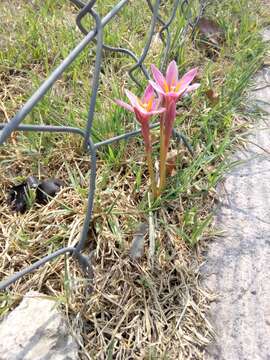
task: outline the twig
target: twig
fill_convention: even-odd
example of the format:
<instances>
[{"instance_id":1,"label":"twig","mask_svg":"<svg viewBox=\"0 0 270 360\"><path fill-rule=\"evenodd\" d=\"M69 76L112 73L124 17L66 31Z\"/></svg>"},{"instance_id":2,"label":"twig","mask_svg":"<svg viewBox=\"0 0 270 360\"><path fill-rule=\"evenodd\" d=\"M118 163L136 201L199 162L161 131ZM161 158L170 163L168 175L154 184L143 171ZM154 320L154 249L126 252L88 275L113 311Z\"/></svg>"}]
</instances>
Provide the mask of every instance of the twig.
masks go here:
<instances>
[{"instance_id":1,"label":"twig","mask_svg":"<svg viewBox=\"0 0 270 360\"><path fill-rule=\"evenodd\" d=\"M250 140L241 139L243 140L241 141L252 144L257 147L264 151L265 152L270 155L270 151L267 150L261 146L254 142Z\"/></svg>"}]
</instances>

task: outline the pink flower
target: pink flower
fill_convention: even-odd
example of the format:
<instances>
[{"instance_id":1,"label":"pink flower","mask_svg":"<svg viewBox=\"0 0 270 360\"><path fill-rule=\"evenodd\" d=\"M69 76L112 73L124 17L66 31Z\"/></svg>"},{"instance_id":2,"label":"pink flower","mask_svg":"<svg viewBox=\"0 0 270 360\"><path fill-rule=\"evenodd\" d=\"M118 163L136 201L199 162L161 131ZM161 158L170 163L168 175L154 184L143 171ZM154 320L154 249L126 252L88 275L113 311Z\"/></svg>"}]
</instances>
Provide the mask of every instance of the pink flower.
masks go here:
<instances>
[{"instance_id":1,"label":"pink flower","mask_svg":"<svg viewBox=\"0 0 270 360\"><path fill-rule=\"evenodd\" d=\"M197 84L189 85L193 80L197 74L197 69L195 68L186 73L179 81L178 76L178 70L176 62L172 61L168 66L166 74L166 77L164 77L157 67L153 64L151 66L152 73L155 81L150 81L150 83L154 89L166 99L171 99L175 101L182 95L185 95L191 91L196 89L201 85Z\"/></svg>"},{"instance_id":2,"label":"pink flower","mask_svg":"<svg viewBox=\"0 0 270 360\"><path fill-rule=\"evenodd\" d=\"M165 111L165 109L159 108L159 103L160 103L159 99L156 99L155 96L153 87L149 84L147 87L141 100L135 95L129 91L125 90L126 95L130 101L130 105L120 100L115 100L116 103L122 107L132 112L136 112L134 111L135 107L138 113L139 112L141 117L143 118L147 117L148 119L153 115L155 115L161 113Z\"/></svg>"},{"instance_id":3,"label":"pink flower","mask_svg":"<svg viewBox=\"0 0 270 360\"><path fill-rule=\"evenodd\" d=\"M157 191L157 195L161 194L164 188L166 180L166 159L169 147L169 141L172 134L174 124L176 116L176 103L179 97L186 95L193 90L197 89L201 85L197 84L191 84L197 74L197 69L195 68L186 73L179 81L178 76L178 70L176 62L172 61L168 66L165 78L155 65L151 65L152 74L155 81L150 81L150 84L162 98L162 103L165 107L165 111L160 118L160 144L161 142L160 151L160 183Z\"/></svg>"},{"instance_id":4,"label":"pink flower","mask_svg":"<svg viewBox=\"0 0 270 360\"><path fill-rule=\"evenodd\" d=\"M116 103L122 107L132 112L134 112L137 120L141 125L141 129L147 151L151 150L149 121L152 116L164 112L166 108L159 108L160 103L160 99L155 98L154 90L150 83L147 87L141 100L135 95L129 91L125 90L126 95L130 101L130 105L120 100L115 100Z\"/></svg>"}]
</instances>

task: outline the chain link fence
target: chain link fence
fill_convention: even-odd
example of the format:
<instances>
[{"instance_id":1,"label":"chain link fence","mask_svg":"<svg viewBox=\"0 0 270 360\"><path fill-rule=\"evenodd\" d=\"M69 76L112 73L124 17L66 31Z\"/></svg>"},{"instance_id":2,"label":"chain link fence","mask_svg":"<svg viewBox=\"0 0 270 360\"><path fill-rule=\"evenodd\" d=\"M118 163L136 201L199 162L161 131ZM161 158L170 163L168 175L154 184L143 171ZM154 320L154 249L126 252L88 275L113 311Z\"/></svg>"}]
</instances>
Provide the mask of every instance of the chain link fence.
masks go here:
<instances>
[{"instance_id":1,"label":"chain link fence","mask_svg":"<svg viewBox=\"0 0 270 360\"><path fill-rule=\"evenodd\" d=\"M138 69L146 79L150 77L144 62L148 54L154 36L158 33L163 45L163 51L161 55L161 70L164 70L168 62L172 43L170 27L175 19L178 10L182 12L185 18L185 24L181 30L181 43L185 41L186 37L193 33L200 18L201 18L207 4L206 0L197 1L197 10L195 15L191 8L192 0L174 0L171 5L171 13L165 21L160 14L162 7L167 6L167 2L146 0L145 5L149 7L152 15L151 22L149 26L144 48L139 56L127 48L107 46L104 42L103 29L111 23L124 6L133 6L129 0L120 0L102 19L95 9L96 0L86 3L80 0L70 0L78 9L76 20L77 25L85 36L43 83L9 122L0 124L0 141L1 145L7 140L13 131L26 131L60 133L74 133L84 138L84 148L90 156L91 169L88 194L88 203L80 238L76 246L72 247L64 247L52 253L0 282L0 290L3 290L22 277L57 257L64 254L73 255L78 261L87 279L91 280L93 275L89 258L82 253L86 243L90 222L92 217L96 183L97 152L99 148L122 140L126 140L139 134L141 130L136 130L98 142L94 142L92 136L92 128L95 112L95 108L99 85L103 51L117 52L130 57L135 62L128 72L130 77L138 87L142 87L141 83L135 75ZM76 59L83 50L91 43L95 48L95 62L91 88L91 95L86 126L83 128L64 126L40 125L27 125L21 124L24 119L41 100L62 74ZM91 16L95 23L95 28L88 30L83 24L83 20L87 15ZM174 130L174 136L186 146L192 154L192 149L188 142L182 134ZM156 127L160 123L156 123L151 126Z\"/></svg>"}]
</instances>

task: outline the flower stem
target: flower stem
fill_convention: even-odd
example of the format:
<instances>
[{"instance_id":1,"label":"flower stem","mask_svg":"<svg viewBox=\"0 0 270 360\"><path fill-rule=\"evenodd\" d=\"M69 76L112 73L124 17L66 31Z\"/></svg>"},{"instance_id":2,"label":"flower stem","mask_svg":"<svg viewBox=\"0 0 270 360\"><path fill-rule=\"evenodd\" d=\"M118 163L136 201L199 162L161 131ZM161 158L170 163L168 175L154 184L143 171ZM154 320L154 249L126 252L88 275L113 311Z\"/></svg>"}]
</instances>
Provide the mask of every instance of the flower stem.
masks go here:
<instances>
[{"instance_id":1,"label":"flower stem","mask_svg":"<svg viewBox=\"0 0 270 360\"><path fill-rule=\"evenodd\" d=\"M160 180L158 189L157 196L160 196L164 188L166 180L166 157L167 153L165 145L165 131L164 127L165 123L165 113L162 117L161 121L160 130L160 161L159 166L160 176Z\"/></svg>"},{"instance_id":2,"label":"flower stem","mask_svg":"<svg viewBox=\"0 0 270 360\"><path fill-rule=\"evenodd\" d=\"M166 164L167 150L165 146L165 143L164 138L163 136L163 141L161 146L160 161L160 182L158 192L158 196L161 195L161 194L164 189L166 182Z\"/></svg>"},{"instance_id":3,"label":"flower stem","mask_svg":"<svg viewBox=\"0 0 270 360\"><path fill-rule=\"evenodd\" d=\"M148 170L150 175L151 190L152 192L153 198L156 199L157 195L157 190L155 176L153 164L151 155L151 151L147 150L149 151L146 151L147 159Z\"/></svg>"}]
</instances>

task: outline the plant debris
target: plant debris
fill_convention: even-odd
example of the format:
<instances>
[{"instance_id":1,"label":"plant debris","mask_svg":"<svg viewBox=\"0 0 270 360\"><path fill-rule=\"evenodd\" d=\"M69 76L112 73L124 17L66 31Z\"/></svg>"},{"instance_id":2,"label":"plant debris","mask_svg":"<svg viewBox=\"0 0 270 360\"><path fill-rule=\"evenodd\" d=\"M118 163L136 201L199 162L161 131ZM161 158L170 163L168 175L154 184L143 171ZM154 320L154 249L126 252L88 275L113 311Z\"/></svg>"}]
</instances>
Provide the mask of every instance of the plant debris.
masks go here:
<instances>
[{"instance_id":1,"label":"plant debris","mask_svg":"<svg viewBox=\"0 0 270 360\"><path fill-rule=\"evenodd\" d=\"M198 21L197 26L199 32L204 40L205 40L212 45L216 45L214 46L220 45L223 39L223 32L222 30L216 22L210 19L206 18L202 18Z\"/></svg>"},{"instance_id":2,"label":"plant debris","mask_svg":"<svg viewBox=\"0 0 270 360\"><path fill-rule=\"evenodd\" d=\"M13 186L9 192L7 201L13 211L19 212L24 214L29 207L30 193L30 189L35 189L37 188L39 183L37 179L33 176L29 176L25 181L18 185Z\"/></svg>"},{"instance_id":3,"label":"plant debris","mask_svg":"<svg viewBox=\"0 0 270 360\"><path fill-rule=\"evenodd\" d=\"M210 102L214 105L218 103L219 101L219 95L212 89L210 89L205 92L207 93L205 93Z\"/></svg>"},{"instance_id":4,"label":"plant debris","mask_svg":"<svg viewBox=\"0 0 270 360\"><path fill-rule=\"evenodd\" d=\"M146 233L148 229L148 225L145 223L140 223L134 235L130 250L130 257L135 260L136 260L142 257L143 256L144 246L144 240Z\"/></svg>"},{"instance_id":5,"label":"plant debris","mask_svg":"<svg viewBox=\"0 0 270 360\"><path fill-rule=\"evenodd\" d=\"M55 196L60 190L61 186L64 185L62 181L58 179L52 179L46 180L39 182L36 177L30 175L25 181L20 184L13 186L9 192L7 202L11 207L12 210L17 212L24 213L29 209L34 202L40 204L44 204L48 203L49 199Z\"/></svg>"},{"instance_id":6,"label":"plant debris","mask_svg":"<svg viewBox=\"0 0 270 360\"><path fill-rule=\"evenodd\" d=\"M68 290L63 301L68 303L68 316L71 322L79 320L83 323L82 338L82 355L87 354L89 359L107 359L111 351L111 358L128 359L162 358L166 352L172 359L193 357L202 360L203 347L210 341L212 330L205 317L210 295L201 291L198 279L198 271L201 260L176 232L186 201L175 200L171 209L165 207L154 212L147 203L144 212L137 211L142 199L134 197L134 172L131 164L127 161L124 174L111 170L110 194L101 182L97 182L97 192L94 227L89 234L89 244L85 250L85 256L94 248L91 258L94 276L90 274L91 282L83 276L74 257L59 257L48 266L25 276L18 286L16 291L23 293L25 289L47 287L49 295L60 297L63 293L63 282L67 285ZM29 211L18 219L1 201L3 214L0 225L4 238L0 254L3 277L8 276L11 268L21 269L41 258L49 251L74 244L79 238L85 215L85 202L76 187L71 187L57 194L58 201L53 201L36 211ZM55 149L51 156L54 164L53 168L45 167L44 172L57 174L56 178L69 179L68 168L62 164L66 161L73 167L82 169L81 176L77 175L74 181L81 182L83 188L87 189L89 160L87 156L79 155L73 148L68 148L66 153L59 156L59 150ZM4 169L0 176L4 189L10 185L8 176L17 172L21 163L21 158ZM137 139L133 139L126 149L127 153L132 154ZM141 189L142 193L147 193L148 183L142 178ZM101 179L104 174L104 167L100 166L97 170L97 178ZM25 167L32 163L32 156L24 156ZM135 164L140 164L142 154L138 152L134 158ZM134 256L142 256L135 259L130 256L133 241ZM158 346L152 352L153 344L158 342ZM136 230L130 235L130 227ZM148 220L149 222L149 242L148 239ZM20 233L21 223L24 231ZM12 151L9 156L13 157Z\"/></svg>"},{"instance_id":7,"label":"plant debris","mask_svg":"<svg viewBox=\"0 0 270 360\"><path fill-rule=\"evenodd\" d=\"M166 172L168 176L174 176L177 172L176 168L177 166L177 158L179 154L179 151L175 149L172 149L168 154L166 160Z\"/></svg>"}]
</instances>

